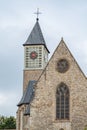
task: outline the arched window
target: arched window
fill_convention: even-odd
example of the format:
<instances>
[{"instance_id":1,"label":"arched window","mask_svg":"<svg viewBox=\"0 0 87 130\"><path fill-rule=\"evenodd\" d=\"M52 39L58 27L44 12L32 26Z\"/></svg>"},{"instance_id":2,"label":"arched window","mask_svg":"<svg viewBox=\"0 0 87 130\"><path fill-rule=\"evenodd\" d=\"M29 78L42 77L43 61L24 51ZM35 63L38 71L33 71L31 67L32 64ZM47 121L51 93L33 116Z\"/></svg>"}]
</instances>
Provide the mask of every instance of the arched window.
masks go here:
<instances>
[{"instance_id":1,"label":"arched window","mask_svg":"<svg viewBox=\"0 0 87 130\"><path fill-rule=\"evenodd\" d=\"M69 119L69 90L67 86L68 85L66 85L63 83L62 83L58 86L56 94L56 118L61 120L62 119Z\"/></svg>"}]
</instances>

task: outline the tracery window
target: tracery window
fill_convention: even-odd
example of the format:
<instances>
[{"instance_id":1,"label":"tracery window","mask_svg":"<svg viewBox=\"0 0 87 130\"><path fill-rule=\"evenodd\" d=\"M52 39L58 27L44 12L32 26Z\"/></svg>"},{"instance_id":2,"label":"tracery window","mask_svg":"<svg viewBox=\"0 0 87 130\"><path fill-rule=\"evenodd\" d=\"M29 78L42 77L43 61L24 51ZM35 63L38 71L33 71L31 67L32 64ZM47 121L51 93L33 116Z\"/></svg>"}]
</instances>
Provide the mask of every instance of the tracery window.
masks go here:
<instances>
[{"instance_id":1,"label":"tracery window","mask_svg":"<svg viewBox=\"0 0 87 130\"><path fill-rule=\"evenodd\" d=\"M62 83L58 86L56 94L56 118L60 120L65 119L69 119L69 90L66 84Z\"/></svg>"}]
</instances>

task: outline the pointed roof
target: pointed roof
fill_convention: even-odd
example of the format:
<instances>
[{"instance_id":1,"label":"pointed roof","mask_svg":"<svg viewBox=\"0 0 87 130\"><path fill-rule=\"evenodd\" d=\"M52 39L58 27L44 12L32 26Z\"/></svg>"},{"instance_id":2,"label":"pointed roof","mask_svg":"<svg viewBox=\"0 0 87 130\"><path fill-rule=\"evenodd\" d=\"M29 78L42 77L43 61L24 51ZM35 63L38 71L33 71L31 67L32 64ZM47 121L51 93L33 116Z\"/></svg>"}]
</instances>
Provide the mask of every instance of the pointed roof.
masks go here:
<instances>
[{"instance_id":1,"label":"pointed roof","mask_svg":"<svg viewBox=\"0 0 87 130\"><path fill-rule=\"evenodd\" d=\"M80 74L84 75L82 76L86 78L85 74L84 73L80 67L76 60L69 49L64 40L62 36L61 40L55 50L53 54L47 64L45 68L42 72L38 80L37 81L37 85L38 83L43 75L45 75L42 73L46 73L46 69L48 71L49 66L48 68L49 64L50 66L51 61L54 66L55 69L55 63L54 59L55 59L54 57L56 57L56 60L59 59L59 60L62 59L66 59L71 61L71 60L75 62L71 62L74 64L70 64L74 66L74 65L78 68L76 69L80 71ZM53 65L51 68L51 72L52 70ZM74 68L73 71L71 72L74 72ZM70 70L70 67L69 68Z\"/></svg>"},{"instance_id":2,"label":"pointed roof","mask_svg":"<svg viewBox=\"0 0 87 130\"><path fill-rule=\"evenodd\" d=\"M33 28L26 42L23 44L24 46L29 45L44 45L48 52L49 52L49 51L46 45L42 32L39 24L38 19L37 20L34 27Z\"/></svg>"}]
</instances>

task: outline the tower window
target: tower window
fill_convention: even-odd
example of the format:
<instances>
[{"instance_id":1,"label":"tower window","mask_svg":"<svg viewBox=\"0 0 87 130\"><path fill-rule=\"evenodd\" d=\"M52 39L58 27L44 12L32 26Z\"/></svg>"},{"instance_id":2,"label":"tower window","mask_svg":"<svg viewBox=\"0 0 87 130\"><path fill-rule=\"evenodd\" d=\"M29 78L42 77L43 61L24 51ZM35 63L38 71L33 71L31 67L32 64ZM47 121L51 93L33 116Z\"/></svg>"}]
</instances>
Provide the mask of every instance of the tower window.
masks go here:
<instances>
[{"instance_id":1,"label":"tower window","mask_svg":"<svg viewBox=\"0 0 87 130\"><path fill-rule=\"evenodd\" d=\"M42 46L28 46L30 47L26 47L25 50L25 67L30 69L35 68L33 69L37 68L35 69L40 68L42 67ZM35 56L35 54L36 54L36 55Z\"/></svg>"},{"instance_id":2,"label":"tower window","mask_svg":"<svg viewBox=\"0 0 87 130\"><path fill-rule=\"evenodd\" d=\"M60 120L65 119L69 119L69 90L67 86L68 85L66 85L63 83L62 83L58 86L56 94L56 118Z\"/></svg>"}]
</instances>

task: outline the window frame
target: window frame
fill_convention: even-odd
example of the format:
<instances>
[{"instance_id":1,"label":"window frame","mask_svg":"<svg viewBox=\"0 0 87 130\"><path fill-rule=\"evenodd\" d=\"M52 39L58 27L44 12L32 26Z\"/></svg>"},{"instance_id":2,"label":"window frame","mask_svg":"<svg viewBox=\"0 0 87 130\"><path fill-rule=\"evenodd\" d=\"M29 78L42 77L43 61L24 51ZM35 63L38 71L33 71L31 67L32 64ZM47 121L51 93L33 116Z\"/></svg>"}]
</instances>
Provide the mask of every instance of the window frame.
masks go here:
<instances>
[{"instance_id":1,"label":"window frame","mask_svg":"<svg viewBox=\"0 0 87 130\"><path fill-rule=\"evenodd\" d=\"M69 87L63 82L61 82L58 86L56 92L56 119L59 120L69 120L70 116L70 96ZM62 94L58 92L64 92Z\"/></svg>"}]
</instances>

